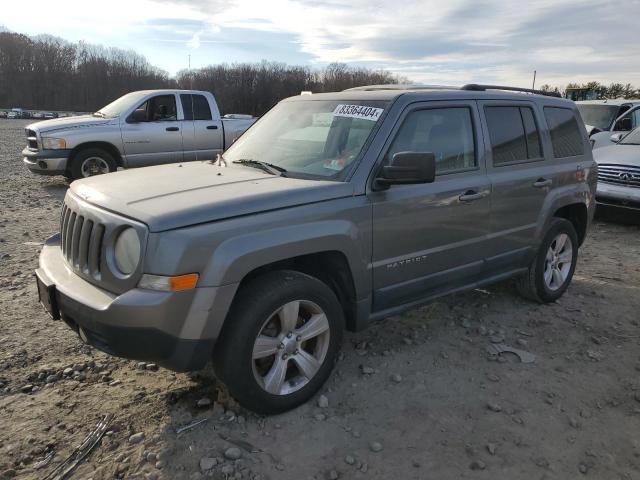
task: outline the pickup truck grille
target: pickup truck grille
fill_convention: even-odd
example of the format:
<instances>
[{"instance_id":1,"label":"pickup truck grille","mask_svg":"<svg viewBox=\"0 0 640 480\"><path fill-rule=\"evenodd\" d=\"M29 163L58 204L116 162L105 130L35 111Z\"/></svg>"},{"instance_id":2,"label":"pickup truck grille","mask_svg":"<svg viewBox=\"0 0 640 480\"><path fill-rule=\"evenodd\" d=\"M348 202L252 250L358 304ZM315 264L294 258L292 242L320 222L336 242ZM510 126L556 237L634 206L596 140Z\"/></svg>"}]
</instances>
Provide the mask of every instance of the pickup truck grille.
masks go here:
<instances>
[{"instance_id":1,"label":"pickup truck grille","mask_svg":"<svg viewBox=\"0 0 640 480\"><path fill-rule=\"evenodd\" d=\"M38 148L37 135L35 131L28 129L26 129L27 143L28 148L34 150L38 150Z\"/></svg>"},{"instance_id":2,"label":"pickup truck grille","mask_svg":"<svg viewBox=\"0 0 640 480\"><path fill-rule=\"evenodd\" d=\"M598 181L612 184L628 186L640 188L640 167L628 165L604 164L599 164L598 169Z\"/></svg>"},{"instance_id":3,"label":"pickup truck grille","mask_svg":"<svg viewBox=\"0 0 640 480\"><path fill-rule=\"evenodd\" d=\"M63 254L70 266L76 270L91 276L96 280L100 280L102 246L105 230L104 225L73 210L65 204L61 216L61 246Z\"/></svg>"}]
</instances>

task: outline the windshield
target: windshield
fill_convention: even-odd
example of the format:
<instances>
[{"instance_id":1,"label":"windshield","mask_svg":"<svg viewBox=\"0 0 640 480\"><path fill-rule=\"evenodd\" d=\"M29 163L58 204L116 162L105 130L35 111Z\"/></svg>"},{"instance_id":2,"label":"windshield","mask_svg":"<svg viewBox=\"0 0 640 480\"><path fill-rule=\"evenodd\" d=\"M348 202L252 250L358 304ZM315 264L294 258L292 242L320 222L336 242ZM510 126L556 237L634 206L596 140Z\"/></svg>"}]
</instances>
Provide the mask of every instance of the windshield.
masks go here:
<instances>
[{"instance_id":1,"label":"windshield","mask_svg":"<svg viewBox=\"0 0 640 480\"><path fill-rule=\"evenodd\" d=\"M148 93L144 92L132 92L121 97L102 108L97 113L96 111L97 116L102 116L106 118L113 118L119 116L119 115L135 105Z\"/></svg>"},{"instance_id":2,"label":"windshield","mask_svg":"<svg viewBox=\"0 0 640 480\"><path fill-rule=\"evenodd\" d=\"M590 104L577 104L577 107L583 120L586 125L594 126L600 130L609 130L619 111L619 106L602 104L598 105Z\"/></svg>"},{"instance_id":3,"label":"windshield","mask_svg":"<svg viewBox=\"0 0 640 480\"><path fill-rule=\"evenodd\" d=\"M228 162L251 160L271 164L284 170L289 173L325 177L338 177L357 158L388 102L378 101L308 101L285 102L278 104L253 126L225 152L224 159Z\"/></svg>"},{"instance_id":4,"label":"windshield","mask_svg":"<svg viewBox=\"0 0 640 480\"><path fill-rule=\"evenodd\" d=\"M620 144L633 145L640 145L640 128L637 128L631 132L624 137L619 143Z\"/></svg>"}]
</instances>

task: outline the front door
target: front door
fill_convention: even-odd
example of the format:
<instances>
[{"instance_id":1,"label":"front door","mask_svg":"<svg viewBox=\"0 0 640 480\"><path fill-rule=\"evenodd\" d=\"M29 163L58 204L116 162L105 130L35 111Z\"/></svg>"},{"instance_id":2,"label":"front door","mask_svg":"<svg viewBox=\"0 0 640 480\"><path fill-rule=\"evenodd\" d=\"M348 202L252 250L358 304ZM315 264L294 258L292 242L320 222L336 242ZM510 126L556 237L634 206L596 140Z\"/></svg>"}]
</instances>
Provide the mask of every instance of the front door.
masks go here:
<instances>
[{"instance_id":1,"label":"front door","mask_svg":"<svg viewBox=\"0 0 640 480\"><path fill-rule=\"evenodd\" d=\"M138 167L168 163L178 162L182 160L182 136L177 118L176 99L174 94L164 94L149 98L136 108L141 114L144 110L144 115L135 122L130 116L122 125L121 129L127 167Z\"/></svg>"},{"instance_id":2,"label":"front door","mask_svg":"<svg viewBox=\"0 0 640 480\"><path fill-rule=\"evenodd\" d=\"M413 105L405 111L387 145L382 162L387 164L395 152L403 151L432 152L436 159L436 179L432 184L395 185L385 190L370 192L370 198L373 204L373 282L374 288L373 311L378 312L423 301L430 297L472 284L482 277L485 245L489 228L491 187L485 169L480 125L475 101L456 102L432 102Z\"/></svg>"},{"instance_id":3,"label":"front door","mask_svg":"<svg viewBox=\"0 0 640 480\"><path fill-rule=\"evenodd\" d=\"M222 122L220 118L213 120L210 106L208 101L204 95L196 94L180 94L181 105L184 119L181 121L184 151L184 161L203 160L213 160L218 154L223 152L223 129Z\"/></svg>"}]
</instances>

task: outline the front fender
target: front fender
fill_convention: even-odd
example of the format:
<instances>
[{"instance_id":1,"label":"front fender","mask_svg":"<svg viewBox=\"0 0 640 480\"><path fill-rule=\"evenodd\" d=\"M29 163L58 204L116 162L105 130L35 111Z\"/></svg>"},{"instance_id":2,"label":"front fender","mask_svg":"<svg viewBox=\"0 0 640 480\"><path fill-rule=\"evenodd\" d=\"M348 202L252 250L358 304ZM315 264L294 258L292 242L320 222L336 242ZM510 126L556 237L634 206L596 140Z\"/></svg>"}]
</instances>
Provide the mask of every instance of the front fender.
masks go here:
<instances>
[{"instance_id":1,"label":"front fender","mask_svg":"<svg viewBox=\"0 0 640 480\"><path fill-rule=\"evenodd\" d=\"M332 251L340 252L345 256L351 270L358 298L362 297L368 289L368 278L359 245L359 230L352 222L345 220L326 220L269 229L247 234L229 239L220 244L202 274L201 281L203 285L223 285L239 282L254 269L283 260L304 255Z\"/></svg>"}]
</instances>

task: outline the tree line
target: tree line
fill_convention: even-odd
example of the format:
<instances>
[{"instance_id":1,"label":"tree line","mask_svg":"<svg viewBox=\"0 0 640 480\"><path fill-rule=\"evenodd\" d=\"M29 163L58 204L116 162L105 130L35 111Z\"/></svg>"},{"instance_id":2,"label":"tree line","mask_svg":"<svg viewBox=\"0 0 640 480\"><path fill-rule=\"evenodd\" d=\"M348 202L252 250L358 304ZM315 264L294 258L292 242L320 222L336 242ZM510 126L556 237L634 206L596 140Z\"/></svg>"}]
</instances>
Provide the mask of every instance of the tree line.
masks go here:
<instances>
[{"instance_id":1,"label":"tree line","mask_svg":"<svg viewBox=\"0 0 640 480\"><path fill-rule=\"evenodd\" d=\"M305 91L320 92L342 90L357 86L373 84L408 83L407 79L382 70L377 71L334 63L322 69L314 69L304 66L294 66L276 62L218 64L194 70L182 70L174 77L152 65L141 55L133 51L92 45L84 42L72 43L56 37L45 35L33 37L6 31L0 27L0 108L20 107L26 109L74 111L94 111L129 91L164 88L190 88L210 91L215 94L223 113L243 113L261 115L283 98ZM607 86L594 81L582 85L571 83L565 88L584 88L593 90L598 98L639 98L640 91L630 84L613 83ZM565 89L543 84L539 89L565 93Z\"/></svg>"},{"instance_id":2,"label":"tree line","mask_svg":"<svg viewBox=\"0 0 640 480\"><path fill-rule=\"evenodd\" d=\"M282 99L305 90L316 92L341 90L361 85L395 83L406 80L386 72L347 66L343 64L332 64L321 70L272 62L222 64L189 71L181 71L175 78L150 64L144 57L133 51L92 45L84 42L70 43L56 37L48 36L33 37L0 30L0 108L20 107L26 109L76 111L94 111L126 93L134 90L168 88L190 88L210 91L215 94L223 113L243 113L261 115Z\"/></svg>"},{"instance_id":3,"label":"tree line","mask_svg":"<svg viewBox=\"0 0 640 480\"><path fill-rule=\"evenodd\" d=\"M607 86L596 81L592 81L580 84L578 83L570 83L563 89L546 84L541 86L539 90L546 91L553 91L559 93L564 97L568 90L573 89L582 89L592 91L598 99L606 99L604 98L615 99L621 98L628 99L635 99L640 98L640 90L629 83L625 84L619 83L612 83L608 86Z\"/></svg>"}]
</instances>

